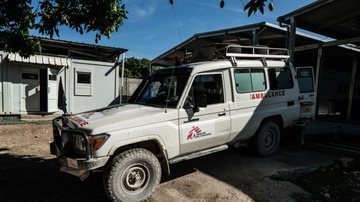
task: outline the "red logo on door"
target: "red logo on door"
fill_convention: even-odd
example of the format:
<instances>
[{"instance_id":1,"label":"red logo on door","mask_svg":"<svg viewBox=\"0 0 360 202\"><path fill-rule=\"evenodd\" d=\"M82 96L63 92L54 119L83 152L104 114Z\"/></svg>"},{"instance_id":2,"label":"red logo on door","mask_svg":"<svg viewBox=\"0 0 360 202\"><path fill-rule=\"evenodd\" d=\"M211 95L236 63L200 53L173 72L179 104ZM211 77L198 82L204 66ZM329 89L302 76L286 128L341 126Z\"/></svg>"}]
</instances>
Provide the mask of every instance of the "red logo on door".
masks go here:
<instances>
[{"instance_id":1,"label":"red logo on door","mask_svg":"<svg viewBox=\"0 0 360 202\"><path fill-rule=\"evenodd\" d=\"M191 140L192 139L197 135L200 133L201 133L201 129L197 126L195 127L194 125L190 131L189 131L187 136L187 140Z\"/></svg>"}]
</instances>

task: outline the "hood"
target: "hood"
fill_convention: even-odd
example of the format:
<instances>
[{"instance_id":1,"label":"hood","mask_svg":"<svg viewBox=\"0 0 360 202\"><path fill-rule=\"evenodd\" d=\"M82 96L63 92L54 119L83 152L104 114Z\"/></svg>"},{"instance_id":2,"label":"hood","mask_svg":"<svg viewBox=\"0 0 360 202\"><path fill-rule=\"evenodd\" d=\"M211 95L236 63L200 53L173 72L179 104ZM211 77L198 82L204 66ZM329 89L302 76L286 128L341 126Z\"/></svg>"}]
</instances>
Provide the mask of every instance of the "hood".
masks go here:
<instances>
[{"instance_id":1,"label":"hood","mask_svg":"<svg viewBox=\"0 0 360 202\"><path fill-rule=\"evenodd\" d=\"M112 106L92 111L77 114L69 116L68 119L76 125L77 127L87 131L91 131L91 134L98 134L118 130L135 127L143 125L165 121L170 117L166 116L161 116L161 114L165 114L165 108L157 108L153 107L134 104L128 104L126 105L120 105ZM175 110L174 108L169 110Z\"/></svg>"}]
</instances>

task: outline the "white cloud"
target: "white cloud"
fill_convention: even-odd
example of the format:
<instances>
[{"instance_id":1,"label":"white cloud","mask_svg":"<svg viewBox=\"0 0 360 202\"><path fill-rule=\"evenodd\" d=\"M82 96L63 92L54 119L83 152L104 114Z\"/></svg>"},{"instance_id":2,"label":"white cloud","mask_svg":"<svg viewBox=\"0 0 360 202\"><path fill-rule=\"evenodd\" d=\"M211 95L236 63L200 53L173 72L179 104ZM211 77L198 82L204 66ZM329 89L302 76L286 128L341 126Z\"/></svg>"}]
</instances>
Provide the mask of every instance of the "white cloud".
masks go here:
<instances>
[{"instance_id":1,"label":"white cloud","mask_svg":"<svg viewBox=\"0 0 360 202\"><path fill-rule=\"evenodd\" d=\"M221 1L217 2L202 2L190 0L182 0L182 2L189 4L198 5L196 6L206 7L214 9L220 9L233 12L240 13L244 12L242 8L242 7L243 6L234 8L235 7L226 6L226 3L224 8L220 8L219 3Z\"/></svg>"},{"instance_id":2,"label":"white cloud","mask_svg":"<svg viewBox=\"0 0 360 202\"><path fill-rule=\"evenodd\" d=\"M124 2L129 13L128 12L128 17L131 22L137 22L147 18L153 15L157 9L158 7L158 1L156 0L140 0L136 1L130 0L126 0L128 1L124 1Z\"/></svg>"}]
</instances>

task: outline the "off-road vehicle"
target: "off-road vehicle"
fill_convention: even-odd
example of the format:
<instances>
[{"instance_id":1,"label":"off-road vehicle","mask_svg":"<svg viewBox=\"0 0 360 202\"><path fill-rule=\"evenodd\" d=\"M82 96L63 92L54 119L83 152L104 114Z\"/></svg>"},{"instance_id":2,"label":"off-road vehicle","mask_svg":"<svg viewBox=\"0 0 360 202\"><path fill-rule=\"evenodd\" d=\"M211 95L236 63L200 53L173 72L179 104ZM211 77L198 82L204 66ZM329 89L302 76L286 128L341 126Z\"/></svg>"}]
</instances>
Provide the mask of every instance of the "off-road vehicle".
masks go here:
<instances>
[{"instance_id":1,"label":"off-road vehicle","mask_svg":"<svg viewBox=\"0 0 360 202\"><path fill-rule=\"evenodd\" d=\"M53 121L54 141L51 145L51 153L58 156L61 166L61 170L84 179L92 172L104 171L103 183L105 191L112 201L140 201L148 198L160 182L162 175L170 175L170 164L227 149L231 145L241 142L247 141L261 157L273 155L278 148L280 139L287 129L303 124L302 118L311 118L314 113L315 94L313 84L312 68L300 68L296 70L288 60L289 56L287 49L230 45L225 48L223 59L181 65L161 69L143 80L126 105L116 105L84 113L59 117Z\"/></svg>"}]
</instances>

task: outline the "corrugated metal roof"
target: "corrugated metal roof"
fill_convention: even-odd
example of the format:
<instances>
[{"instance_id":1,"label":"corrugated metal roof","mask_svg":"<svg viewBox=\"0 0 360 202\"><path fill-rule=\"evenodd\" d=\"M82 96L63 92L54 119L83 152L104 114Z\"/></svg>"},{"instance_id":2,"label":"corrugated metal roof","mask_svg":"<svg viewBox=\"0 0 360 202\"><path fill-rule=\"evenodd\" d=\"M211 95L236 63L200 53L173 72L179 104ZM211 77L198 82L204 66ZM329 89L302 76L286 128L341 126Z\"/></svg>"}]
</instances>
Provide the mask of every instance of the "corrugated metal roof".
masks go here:
<instances>
[{"instance_id":1,"label":"corrugated metal roof","mask_svg":"<svg viewBox=\"0 0 360 202\"><path fill-rule=\"evenodd\" d=\"M284 48L286 39L286 29L276 25L266 22L261 22L263 23L258 23L244 26L196 34L192 37L183 42L171 49L165 52L151 61L152 65L165 66L169 66L173 65L173 57L176 56L181 58L185 58L186 54L191 52L195 54L202 49L205 48L209 49L210 46L219 43L233 43L243 45L252 45L252 35L253 31L261 31L261 34L259 38L260 45L265 45L271 47L275 47ZM296 32L296 47L298 47L310 44L315 44L327 42L326 40L300 32ZM342 45L341 48L356 52L359 52L360 50L348 46ZM189 61L192 62L197 62L195 61Z\"/></svg>"},{"instance_id":2,"label":"corrugated metal roof","mask_svg":"<svg viewBox=\"0 0 360 202\"><path fill-rule=\"evenodd\" d=\"M326 36L339 40L344 39L354 38L360 36L360 14L359 10L360 6L360 0L320 0L296 10L278 18L279 21L289 23L290 18L294 18L296 22L296 26L303 29Z\"/></svg>"},{"instance_id":3,"label":"corrugated metal roof","mask_svg":"<svg viewBox=\"0 0 360 202\"><path fill-rule=\"evenodd\" d=\"M14 62L19 62L35 64L43 64L57 66L69 66L70 64L68 58L60 57L49 56L41 55L33 55L27 58L23 57L22 57L17 53L11 53L9 54L8 55L8 60Z\"/></svg>"}]
</instances>

